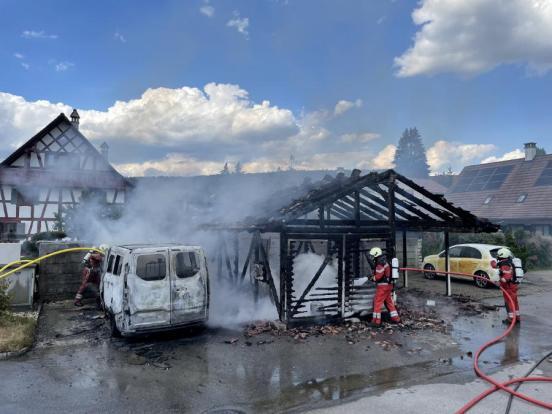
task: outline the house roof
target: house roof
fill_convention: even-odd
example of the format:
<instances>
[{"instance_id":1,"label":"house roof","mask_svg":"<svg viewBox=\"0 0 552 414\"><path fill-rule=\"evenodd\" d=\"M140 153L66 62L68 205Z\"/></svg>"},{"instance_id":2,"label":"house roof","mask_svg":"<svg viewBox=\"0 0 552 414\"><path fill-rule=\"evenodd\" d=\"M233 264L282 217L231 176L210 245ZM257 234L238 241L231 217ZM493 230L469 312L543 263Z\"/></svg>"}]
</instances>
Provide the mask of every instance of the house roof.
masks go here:
<instances>
[{"instance_id":1,"label":"house roof","mask_svg":"<svg viewBox=\"0 0 552 414\"><path fill-rule=\"evenodd\" d=\"M107 170L103 171L85 170L80 170L78 175L72 174L67 174L66 172L37 168L27 169L19 167L14 167L12 164L22 156L27 153L34 150L35 146L55 128L65 125L67 129L64 131L70 130L81 138L88 154L92 154L103 159L103 156L99 152L77 128L76 129L65 114L61 113L58 116L0 163L0 181L6 184L15 185L27 185L31 183L38 185L43 185L52 184L52 181L59 185L72 187L77 186L96 188L114 187L120 189L124 188L127 184L126 179L119 173L106 161Z\"/></svg>"},{"instance_id":2,"label":"house roof","mask_svg":"<svg viewBox=\"0 0 552 414\"><path fill-rule=\"evenodd\" d=\"M545 177L552 176L552 155L542 155L530 161L519 159L465 167L454 184L446 194L446 198L454 204L470 211L477 215L486 217L498 223L509 224L543 224L547 223L552 224L552 178L548 179ZM500 168L504 173L497 174ZM491 171L494 170L494 179ZM540 179L544 172L544 178Z\"/></svg>"}]
</instances>

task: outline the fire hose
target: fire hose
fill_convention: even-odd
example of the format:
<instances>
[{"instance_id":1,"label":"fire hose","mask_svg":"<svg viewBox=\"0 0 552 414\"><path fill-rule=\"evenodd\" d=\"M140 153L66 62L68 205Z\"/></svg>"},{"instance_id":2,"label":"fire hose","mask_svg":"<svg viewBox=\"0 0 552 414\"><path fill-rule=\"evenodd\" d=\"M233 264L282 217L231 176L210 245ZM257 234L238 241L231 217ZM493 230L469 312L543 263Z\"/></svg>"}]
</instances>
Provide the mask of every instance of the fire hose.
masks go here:
<instances>
[{"instance_id":1,"label":"fire hose","mask_svg":"<svg viewBox=\"0 0 552 414\"><path fill-rule=\"evenodd\" d=\"M61 254L74 252L85 251L95 251L100 253L104 253L101 249L94 247L74 247L60 250L44 255L35 259L29 259L17 260L7 264L0 269L0 280L4 279L14 273L16 273L27 267L28 267L45 259ZM3 272L11 267L16 265L20 265L19 266L4 273Z\"/></svg>"},{"instance_id":2,"label":"fire hose","mask_svg":"<svg viewBox=\"0 0 552 414\"><path fill-rule=\"evenodd\" d=\"M552 410L552 403L548 403L531 397L517 391L519 387L512 389L507 386L514 384L520 384L524 382L552 382L552 377L529 377L530 374L542 360L537 363L526 376L512 379L502 384L483 372L480 368L478 363L481 355L485 350L501 341L512 331L516 323L516 316L514 312L513 317L507 329L499 336L487 342L480 347L475 354L473 367L476 375L493 385L493 387L474 398L458 410L455 414L461 414L465 413L486 397L499 390L502 390L510 394L510 398L516 397L538 406ZM437 273L480 279L490 282L497 286L504 294L508 302L510 309L514 309L514 303L512 298L507 291L501 287L499 283L480 276L458 272L440 272ZM414 268L401 268L398 270L405 271L427 272L436 273L434 269L430 270ZM508 411L511 404L509 400Z\"/></svg>"}]
</instances>

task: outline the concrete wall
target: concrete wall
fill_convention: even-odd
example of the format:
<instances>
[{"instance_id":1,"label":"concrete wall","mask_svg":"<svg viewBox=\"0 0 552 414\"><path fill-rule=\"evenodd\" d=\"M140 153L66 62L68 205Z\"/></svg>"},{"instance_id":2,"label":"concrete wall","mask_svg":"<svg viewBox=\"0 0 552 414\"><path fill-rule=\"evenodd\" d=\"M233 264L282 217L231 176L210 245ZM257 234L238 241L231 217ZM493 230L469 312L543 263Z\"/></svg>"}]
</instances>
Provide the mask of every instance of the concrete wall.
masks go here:
<instances>
[{"instance_id":1,"label":"concrete wall","mask_svg":"<svg viewBox=\"0 0 552 414\"><path fill-rule=\"evenodd\" d=\"M38 268L38 291L40 300L53 300L73 298L81 282L81 275L83 267L82 260L86 252L81 250L80 252L65 253L41 261ZM59 242L45 241L38 243L40 256L60 250L73 247L82 247L83 244L71 242L67 243Z\"/></svg>"}]
</instances>

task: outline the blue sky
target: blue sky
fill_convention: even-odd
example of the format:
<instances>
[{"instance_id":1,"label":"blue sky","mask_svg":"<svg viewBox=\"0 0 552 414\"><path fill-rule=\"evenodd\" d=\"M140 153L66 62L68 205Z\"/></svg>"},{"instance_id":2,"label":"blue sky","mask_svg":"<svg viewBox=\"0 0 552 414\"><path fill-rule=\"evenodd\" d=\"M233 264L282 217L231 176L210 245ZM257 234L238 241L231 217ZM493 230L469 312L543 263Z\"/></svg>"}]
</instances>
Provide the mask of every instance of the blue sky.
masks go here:
<instances>
[{"instance_id":1,"label":"blue sky","mask_svg":"<svg viewBox=\"0 0 552 414\"><path fill-rule=\"evenodd\" d=\"M77 107L82 115L82 130L96 143L109 142L111 161L128 174L184 174L211 173L226 161L245 163L247 171L269 170L286 164L292 152L300 168L312 168L388 166L403 128L417 126L432 157L432 169L438 173L449 165L456 170L492 157L518 156L524 141L534 140L552 152L549 142L552 48L544 44L550 37L552 14L547 0L541 9L536 0L512 0L510 8L485 0L449 0L445 6L437 0L305 1L294 0L238 1L14 1L0 0L0 94L0 114L4 117L3 157L64 108ZM532 20L534 31L520 38L515 27ZM216 100L204 90L211 83L219 85ZM144 100L147 89L158 92ZM184 96L175 92L182 88L190 88ZM23 116L31 120L27 125L17 120ZM114 108L116 100L124 104Z\"/></svg>"}]
</instances>

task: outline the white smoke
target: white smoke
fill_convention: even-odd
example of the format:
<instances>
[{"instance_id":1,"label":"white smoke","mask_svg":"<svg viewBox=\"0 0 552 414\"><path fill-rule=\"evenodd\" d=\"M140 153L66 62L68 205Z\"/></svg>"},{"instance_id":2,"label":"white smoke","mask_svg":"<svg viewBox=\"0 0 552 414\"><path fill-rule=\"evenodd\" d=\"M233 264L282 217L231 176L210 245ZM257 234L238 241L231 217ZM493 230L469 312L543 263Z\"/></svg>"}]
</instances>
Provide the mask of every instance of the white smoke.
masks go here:
<instances>
[{"instance_id":1,"label":"white smoke","mask_svg":"<svg viewBox=\"0 0 552 414\"><path fill-rule=\"evenodd\" d=\"M294 274L294 283L293 287L295 291L295 299L299 299L316 273L317 273L325 260L324 256L319 255L315 253L310 252L299 254L294 260L293 268ZM306 295L305 299L313 298L313 294L322 292L329 293L326 291L316 291L316 287L337 287L337 282L338 266L337 261L327 263L319 278L308 294ZM323 306L330 305L336 301L318 301L316 302L307 302L305 308L306 313L301 314L301 316L310 316L316 313L315 306Z\"/></svg>"},{"instance_id":2,"label":"white smoke","mask_svg":"<svg viewBox=\"0 0 552 414\"><path fill-rule=\"evenodd\" d=\"M244 280L235 286L228 281L226 262L223 266L223 274L219 276L216 260L218 246L222 236L221 232L213 230L202 230L200 226L221 221L231 223L252 216L258 216L266 212L257 208L256 201L265 199L279 189L230 176L224 177L217 176L205 181L206 177L199 177L192 181L154 179L136 184L129 194L125 204L122 208L122 217L113 220L100 213L106 207L95 203L79 207L76 217L77 227L81 229L80 239L98 245L103 243L111 245L176 242L183 244L203 246L208 259L211 285L210 324L217 326L234 326L255 320L278 318L277 310L271 299L267 283L261 282L259 301L255 302L248 271ZM271 262L271 269L277 291L279 286L279 246L274 246L267 253ZM241 275L251 238L250 234L245 233L240 239L239 271ZM329 265L322 276L323 280L335 278L336 270ZM309 275L308 264L299 258L299 272ZM323 258L316 255L306 255L315 257L313 276ZM234 254L233 245L227 241L227 250L230 255ZM292 183L280 180L284 188ZM212 184L220 179L220 186Z\"/></svg>"}]
</instances>

